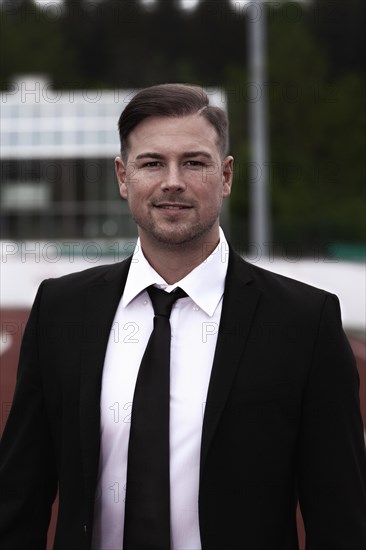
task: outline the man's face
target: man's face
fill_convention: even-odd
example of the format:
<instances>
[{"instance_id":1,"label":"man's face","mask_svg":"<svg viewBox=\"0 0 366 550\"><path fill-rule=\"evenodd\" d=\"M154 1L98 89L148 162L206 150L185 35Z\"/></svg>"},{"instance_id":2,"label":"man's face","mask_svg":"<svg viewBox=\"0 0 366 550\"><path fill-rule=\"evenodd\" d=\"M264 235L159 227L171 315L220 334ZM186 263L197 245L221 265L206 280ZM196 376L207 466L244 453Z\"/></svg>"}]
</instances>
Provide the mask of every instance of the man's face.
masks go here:
<instances>
[{"instance_id":1,"label":"man's face","mask_svg":"<svg viewBox=\"0 0 366 550\"><path fill-rule=\"evenodd\" d=\"M217 134L215 128L203 117L195 114L188 116L171 118L165 117L150 117L141 122L129 135L128 159L126 166L119 156L116 160L116 170L122 198L127 199L133 217L138 226L139 234L143 244L151 243L170 246L192 243L201 244L217 242L219 218L222 200L230 194L232 175L232 157L221 159L217 143Z\"/></svg>"}]
</instances>

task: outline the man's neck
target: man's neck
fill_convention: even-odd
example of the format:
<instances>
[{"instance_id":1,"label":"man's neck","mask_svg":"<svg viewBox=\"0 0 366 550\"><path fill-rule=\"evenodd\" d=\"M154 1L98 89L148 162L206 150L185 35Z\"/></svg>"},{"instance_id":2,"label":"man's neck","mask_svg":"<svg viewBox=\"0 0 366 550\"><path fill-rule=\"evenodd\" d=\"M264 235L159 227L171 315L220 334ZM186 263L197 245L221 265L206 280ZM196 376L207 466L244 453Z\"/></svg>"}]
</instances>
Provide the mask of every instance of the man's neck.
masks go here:
<instances>
[{"instance_id":1,"label":"man's neck","mask_svg":"<svg viewBox=\"0 0 366 550\"><path fill-rule=\"evenodd\" d=\"M185 245L168 246L164 247L160 243L156 246L149 242L147 246L141 239L141 245L143 253L147 260L157 273L170 285L174 284L182 279L205 260L212 253L219 243L219 235L215 241L207 242L194 246L190 242Z\"/></svg>"}]
</instances>

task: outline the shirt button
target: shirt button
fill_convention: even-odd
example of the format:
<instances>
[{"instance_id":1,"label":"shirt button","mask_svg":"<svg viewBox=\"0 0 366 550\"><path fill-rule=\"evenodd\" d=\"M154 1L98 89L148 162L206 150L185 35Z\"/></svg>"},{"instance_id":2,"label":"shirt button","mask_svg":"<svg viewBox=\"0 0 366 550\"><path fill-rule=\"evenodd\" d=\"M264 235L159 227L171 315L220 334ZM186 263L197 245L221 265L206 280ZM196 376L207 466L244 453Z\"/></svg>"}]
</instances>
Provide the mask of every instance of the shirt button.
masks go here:
<instances>
[{"instance_id":1,"label":"shirt button","mask_svg":"<svg viewBox=\"0 0 366 550\"><path fill-rule=\"evenodd\" d=\"M148 300L145 299L143 302L143 305L147 305L148 304Z\"/></svg>"}]
</instances>

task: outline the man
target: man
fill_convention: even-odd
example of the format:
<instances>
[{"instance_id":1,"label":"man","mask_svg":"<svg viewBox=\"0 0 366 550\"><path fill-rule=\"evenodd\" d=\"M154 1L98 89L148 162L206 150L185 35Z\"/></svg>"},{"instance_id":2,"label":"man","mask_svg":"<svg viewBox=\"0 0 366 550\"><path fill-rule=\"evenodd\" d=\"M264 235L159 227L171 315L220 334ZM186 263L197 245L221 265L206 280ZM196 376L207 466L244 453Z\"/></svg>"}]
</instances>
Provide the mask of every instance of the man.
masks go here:
<instances>
[{"instance_id":1,"label":"man","mask_svg":"<svg viewBox=\"0 0 366 550\"><path fill-rule=\"evenodd\" d=\"M342 329L336 296L247 264L231 249L218 225L222 200L230 195L233 160L227 153L227 121L222 110L209 106L206 94L199 88L182 85L159 85L140 91L123 111L119 123L122 153L115 161L121 197L127 201L138 228L139 238L133 259L43 282L38 292L22 344L15 398L1 446L1 514L0 545L3 550L44 550L51 505L59 487L59 511L54 550L123 550L166 549L166 544L149 541L160 529L172 550L297 550L296 507L299 498L305 525L308 550L364 550L366 546L366 461L358 394L358 377L352 354ZM159 491L149 469L157 453L162 462L164 453L154 438L147 448L147 465L135 475L134 445L146 436L135 437L140 409L135 402L154 317L150 285L171 294L179 286L187 295L176 300L170 315L170 385L168 399L168 486L169 522L151 519L160 506L159 498L152 504L150 521L138 516L147 503L143 500L137 505L131 493L142 478L142 493L147 483ZM149 425L160 436L160 423L145 417L140 426ZM163 392L161 398L148 397L147 410L164 400Z\"/></svg>"}]
</instances>

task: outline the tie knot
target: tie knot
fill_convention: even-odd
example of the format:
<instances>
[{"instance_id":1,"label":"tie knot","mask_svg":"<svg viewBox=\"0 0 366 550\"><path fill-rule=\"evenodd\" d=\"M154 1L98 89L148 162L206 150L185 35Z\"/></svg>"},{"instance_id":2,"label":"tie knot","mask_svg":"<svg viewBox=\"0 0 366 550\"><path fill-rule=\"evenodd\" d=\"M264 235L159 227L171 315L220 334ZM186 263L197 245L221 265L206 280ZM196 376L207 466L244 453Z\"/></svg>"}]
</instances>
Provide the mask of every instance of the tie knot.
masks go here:
<instances>
[{"instance_id":1,"label":"tie knot","mask_svg":"<svg viewBox=\"0 0 366 550\"><path fill-rule=\"evenodd\" d=\"M179 287L170 293L160 289L152 285L146 289L149 295L153 305L154 311L155 316L163 316L169 318L170 316L172 307L175 301L188 295Z\"/></svg>"}]
</instances>

